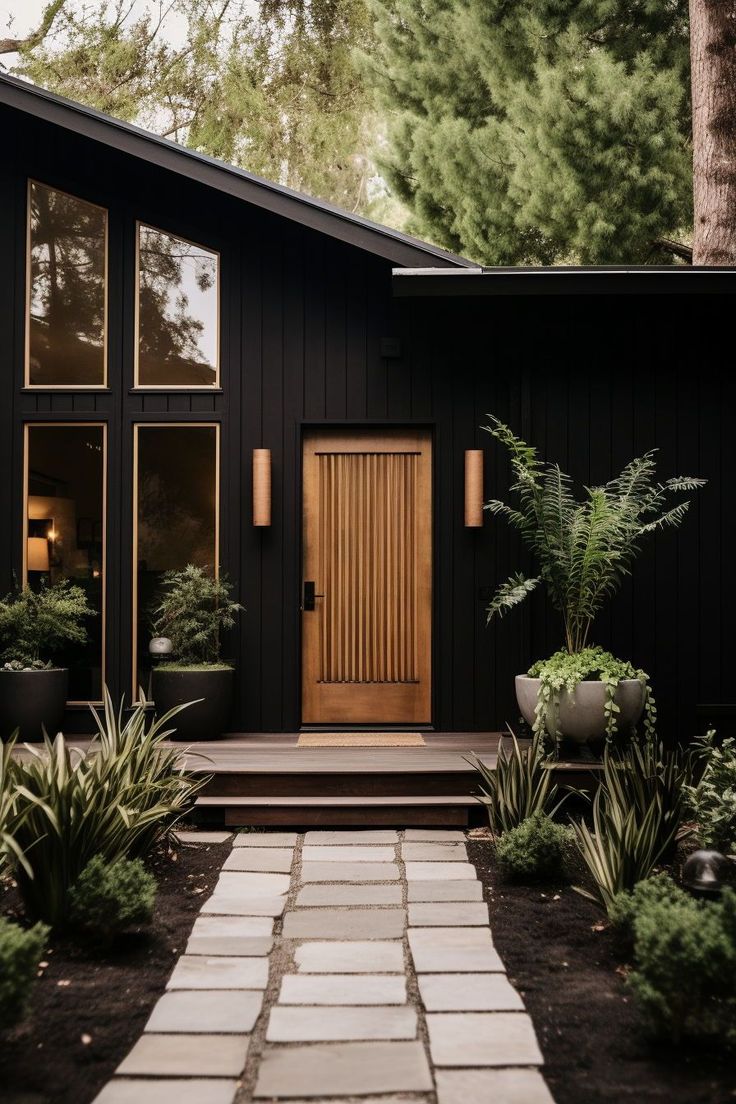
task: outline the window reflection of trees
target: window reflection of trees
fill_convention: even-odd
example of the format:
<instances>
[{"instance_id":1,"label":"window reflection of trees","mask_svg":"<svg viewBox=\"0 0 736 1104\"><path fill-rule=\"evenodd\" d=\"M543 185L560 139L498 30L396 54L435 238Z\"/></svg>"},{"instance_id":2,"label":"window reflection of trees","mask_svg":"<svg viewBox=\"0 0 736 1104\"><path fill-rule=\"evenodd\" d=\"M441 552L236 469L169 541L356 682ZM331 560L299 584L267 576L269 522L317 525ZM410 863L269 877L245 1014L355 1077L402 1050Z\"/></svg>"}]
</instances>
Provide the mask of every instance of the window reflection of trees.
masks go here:
<instances>
[{"instance_id":1,"label":"window reflection of trees","mask_svg":"<svg viewBox=\"0 0 736 1104\"><path fill-rule=\"evenodd\" d=\"M29 361L28 382L33 385L103 385L105 381L105 326L106 212L95 205L44 185L32 182L29 189L30 215L30 275Z\"/></svg>"},{"instance_id":2,"label":"window reflection of trees","mask_svg":"<svg viewBox=\"0 0 736 1104\"><path fill-rule=\"evenodd\" d=\"M139 229L138 340L138 384L158 386L191 386L214 385L217 381L218 303L218 257L215 253L170 234L142 225Z\"/></svg>"}]
</instances>

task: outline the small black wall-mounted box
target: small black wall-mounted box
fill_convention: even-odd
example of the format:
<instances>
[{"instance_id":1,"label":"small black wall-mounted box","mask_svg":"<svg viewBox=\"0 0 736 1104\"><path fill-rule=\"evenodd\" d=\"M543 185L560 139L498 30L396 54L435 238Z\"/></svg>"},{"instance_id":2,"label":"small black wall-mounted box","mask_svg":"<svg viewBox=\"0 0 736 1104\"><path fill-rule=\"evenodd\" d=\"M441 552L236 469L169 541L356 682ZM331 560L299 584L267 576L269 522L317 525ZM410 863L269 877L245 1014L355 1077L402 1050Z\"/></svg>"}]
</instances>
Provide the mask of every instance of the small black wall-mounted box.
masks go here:
<instances>
[{"instance_id":1,"label":"small black wall-mounted box","mask_svg":"<svg viewBox=\"0 0 736 1104\"><path fill-rule=\"evenodd\" d=\"M389 359L397 359L401 357L401 343L398 338L386 337L380 338L380 353L382 357Z\"/></svg>"}]
</instances>

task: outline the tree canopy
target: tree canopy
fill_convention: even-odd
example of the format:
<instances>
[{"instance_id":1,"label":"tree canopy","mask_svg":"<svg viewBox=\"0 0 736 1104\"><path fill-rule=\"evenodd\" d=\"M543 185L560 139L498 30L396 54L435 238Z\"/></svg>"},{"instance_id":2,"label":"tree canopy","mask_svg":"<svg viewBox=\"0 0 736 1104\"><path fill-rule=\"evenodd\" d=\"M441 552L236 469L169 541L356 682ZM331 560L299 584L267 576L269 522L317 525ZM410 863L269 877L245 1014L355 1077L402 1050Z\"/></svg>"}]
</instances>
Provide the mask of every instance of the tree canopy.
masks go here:
<instances>
[{"instance_id":1,"label":"tree canopy","mask_svg":"<svg viewBox=\"0 0 736 1104\"><path fill-rule=\"evenodd\" d=\"M663 259L652 242L680 233L692 223L687 0L367 0L374 15L378 49L364 58L381 107L390 120L388 149L380 164L392 187L412 211L411 230L488 264L583 263L628 263Z\"/></svg>"}]
</instances>

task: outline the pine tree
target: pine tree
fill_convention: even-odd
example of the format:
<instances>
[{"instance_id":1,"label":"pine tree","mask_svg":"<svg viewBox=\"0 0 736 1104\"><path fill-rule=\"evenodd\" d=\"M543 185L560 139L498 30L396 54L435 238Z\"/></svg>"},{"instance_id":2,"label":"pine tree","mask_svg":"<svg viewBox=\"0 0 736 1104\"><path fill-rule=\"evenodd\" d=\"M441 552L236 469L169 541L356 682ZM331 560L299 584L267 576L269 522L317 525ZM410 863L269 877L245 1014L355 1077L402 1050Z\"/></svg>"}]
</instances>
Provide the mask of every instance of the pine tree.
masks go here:
<instances>
[{"instance_id":1,"label":"pine tree","mask_svg":"<svg viewBox=\"0 0 736 1104\"><path fill-rule=\"evenodd\" d=\"M240 0L173 0L153 6L136 0L50 0L36 29L25 37L0 39L0 54L16 55L10 71L39 85L281 183L354 209L367 208L366 183L375 169L364 152L372 143L373 119L363 81L352 60L355 46L370 50L372 35L364 0Z\"/></svg>"},{"instance_id":2,"label":"pine tree","mask_svg":"<svg viewBox=\"0 0 736 1104\"><path fill-rule=\"evenodd\" d=\"M682 236L691 224L687 0L408 0L369 0L379 49L363 57L391 125L381 167L394 190L412 211L411 230L487 264L589 263L642 263L669 259L658 244L663 237Z\"/></svg>"}]
</instances>

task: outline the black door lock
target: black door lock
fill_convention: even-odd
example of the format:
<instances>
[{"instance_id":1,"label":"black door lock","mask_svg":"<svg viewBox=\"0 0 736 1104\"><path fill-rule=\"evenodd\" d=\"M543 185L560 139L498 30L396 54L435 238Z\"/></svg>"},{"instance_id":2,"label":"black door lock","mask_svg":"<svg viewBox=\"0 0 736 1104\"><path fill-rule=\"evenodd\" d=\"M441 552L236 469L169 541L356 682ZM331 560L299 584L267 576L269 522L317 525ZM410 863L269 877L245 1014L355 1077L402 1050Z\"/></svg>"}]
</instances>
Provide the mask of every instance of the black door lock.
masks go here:
<instances>
[{"instance_id":1,"label":"black door lock","mask_svg":"<svg viewBox=\"0 0 736 1104\"><path fill-rule=\"evenodd\" d=\"M315 598L321 598L325 595L315 593L315 582L311 580L306 580L303 584L303 599L301 607L303 611L315 611Z\"/></svg>"}]
</instances>

